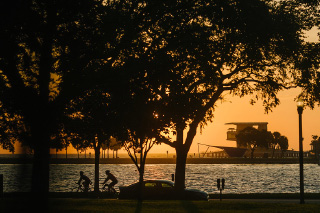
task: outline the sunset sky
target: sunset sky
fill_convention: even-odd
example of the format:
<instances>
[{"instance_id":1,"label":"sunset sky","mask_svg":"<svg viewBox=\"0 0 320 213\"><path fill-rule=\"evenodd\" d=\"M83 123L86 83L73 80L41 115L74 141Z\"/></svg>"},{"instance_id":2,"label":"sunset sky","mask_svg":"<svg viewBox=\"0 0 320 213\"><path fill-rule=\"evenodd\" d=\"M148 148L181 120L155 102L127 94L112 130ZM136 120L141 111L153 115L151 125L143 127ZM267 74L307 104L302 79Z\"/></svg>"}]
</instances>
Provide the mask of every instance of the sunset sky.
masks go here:
<instances>
[{"instance_id":1,"label":"sunset sky","mask_svg":"<svg viewBox=\"0 0 320 213\"><path fill-rule=\"evenodd\" d=\"M198 153L198 143L221 146L236 146L236 142L226 140L227 136L227 129L236 126L230 125L225 125L225 123L234 122L268 122L268 130L272 132L277 131L283 135L288 137L289 143L289 149L298 150L298 116L296 104L294 99L300 92L300 88L284 91L279 93L281 104L266 115L261 102L257 102L254 106L249 103L250 97L239 98L230 96L228 100L223 103L219 102L215 111L215 115L212 123L210 123L203 129L202 134L198 131L190 150L190 153ZM311 135L320 135L320 107L316 107L312 110L307 108L303 111L302 120L304 141L303 142L305 151L310 150ZM170 154L175 153L174 149L166 145L156 145L151 149L150 153L161 153L165 154L168 150ZM200 152L204 152L207 148L204 146L200 146ZM69 148L68 153L75 153L75 149ZM215 151L218 149L211 148L207 151ZM5 151L1 150L1 153L8 153ZM19 153L19 147L17 147L17 153ZM61 153L61 154L65 153L64 149ZM125 151L121 151L123 154Z\"/></svg>"},{"instance_id":2,"label":"sunset sky","mask_svg":"<svg viewBox=\"0 0 320 213\"><path fill-rule=\"evenodd\" d=\"M230 97L228 102L219 103L215 111L215 116L212 123L207 125L201 134L198 132L191 147L190 153L198 153L198 143L221 146L236 146L236 142L226 140L227 136L227 129L236 126L230 125L225 125L225 123L234 122L268 122L268 130L272 132L277 131L283 135L288 137L289 143L289 149L293 149L298 150L298 116L296 104L294 98L300 93L300 89L291 89L291 90L280 92L279 96L281 103L280 105L267 114L265 112L261 102L257 102L254 106L249 104L250 97L241 98L237 97ZM310 150L311 135L320 135L320 107L317 107L312 110L308 109L304 110L302 115L303 123L304 150ZM152 152L159 152L163 149L167 148L167 146L159 146L153 148ZM200 146L200 152L206 150L206 146ZM215 151L211 147L208 151Z\"/></svg>"},{"instance_id":3,"label":"sunset sky","mask_svg":"<svg viewBox=\"0 0 320 213\"><path fill-rule=\"evenodd\" d=\"M280 92L278 97L280 98L281 104L266 115L261 102L257 102L254 106L249 104L250 97L246 97L242 98L229 96L225 102L219 102L215 110L213 122L208 124L202 132L202 134L198 131L190 150L190 153L198 153L198 143L217 146L228 146L235 147L237 142L227 141L227 129L234 126L224 124L231 122L268 122L268 130L272 132L277 131L288 138L289 142L289 149L298 150L298 116L296 104L294 99L301 91L301 89L298 88ZM314 135L320 135L320 107L317 106L312 110L308 108L304 110L302 116L303 136L304 140L303 142L304 150L306 151L310 150L311 136ZM150 153L161 153L165 154L168 150L171 154L176 152L175 150L167 145L156 145L151 149ZM317 32L315 29L308 33L308 41L318 41ZM200 152L204 152L208 148L204 146L200 146ZM10 153L7 151L0 148L0 154L5 154ZM70 148L67 153L76 153L76 150ZM16 153L20 153L20 146L16 145ZM210 148L209 151L214 151L218 149ZM65 151L61 151L61 153L65 153ZM121 151L123 154L125 151Z\"/></svg>"}]
</instances>

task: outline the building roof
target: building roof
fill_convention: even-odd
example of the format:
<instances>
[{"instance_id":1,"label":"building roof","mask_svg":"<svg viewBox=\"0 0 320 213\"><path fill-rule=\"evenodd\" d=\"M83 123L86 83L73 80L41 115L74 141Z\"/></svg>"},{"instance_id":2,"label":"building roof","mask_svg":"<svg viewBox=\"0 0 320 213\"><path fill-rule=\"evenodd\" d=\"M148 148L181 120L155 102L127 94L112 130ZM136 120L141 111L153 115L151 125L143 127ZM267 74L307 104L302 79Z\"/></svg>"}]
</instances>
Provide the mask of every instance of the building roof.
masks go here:
<instances>
[{"instance_id":1,"label":"building roof","mask_svg":"<svg viewBox=\"0 0 320 213\"><path fill-rule=\"evenodd\" d=\"M225 125L233 125L244 124L255 125L264 124L268 124L268 122L231 122L229 123L225 123Z\"/></svg>"}]
</instances>

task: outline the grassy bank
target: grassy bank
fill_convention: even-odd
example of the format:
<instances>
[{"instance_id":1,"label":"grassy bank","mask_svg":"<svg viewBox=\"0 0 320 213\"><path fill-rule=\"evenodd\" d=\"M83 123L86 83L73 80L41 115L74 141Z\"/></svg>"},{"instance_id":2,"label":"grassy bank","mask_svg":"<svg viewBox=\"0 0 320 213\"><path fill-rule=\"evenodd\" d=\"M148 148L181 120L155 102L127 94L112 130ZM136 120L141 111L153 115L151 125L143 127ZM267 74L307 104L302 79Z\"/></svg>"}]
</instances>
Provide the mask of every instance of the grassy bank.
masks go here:
<instances>
[{"instance_id":1,"label":"grassy bank","mask_svg":"<svg viewBox=\"0 0 320 213\"><path fill-rule=\"evenodd\" d=\"M248 158L187 158L187 164L299 164L299 158L256 158L252 159ZM94 158L51 158L51 164L94 164ZM0 164L28 164L32 163L32 158L0 158ZM129 158L104 158L100 160L100 164L133 164L132 160ZM177 159L173 158L147 158L146 163L149 164L175 164ZM312 158L304 158L304 164L316 164L319 162Z\"/></svg>"},{"instance_id":2,"label":"grassy bank","mask_svg":"<svg viewBox=\"0 0 320 213\"><path fill-rule=\"evenodd\" d=\"M226 201L153 201L146 201L140 202L132 200L122 200L100 199L63 199L49 199L46 210L43 206L39 208L42 212L124 212L128 213L135 212L137 213L142 212L193 212L191 213L201 212L259 212L319 212L320 204L303 204L303 205L296 203L272 203L248 201L234 201L230 200ZM32 199L19 199L8 198L4 199L0 199L0 212L16 212L29 210L33 210L42 204Z\"/></svg>"}]
</instances>

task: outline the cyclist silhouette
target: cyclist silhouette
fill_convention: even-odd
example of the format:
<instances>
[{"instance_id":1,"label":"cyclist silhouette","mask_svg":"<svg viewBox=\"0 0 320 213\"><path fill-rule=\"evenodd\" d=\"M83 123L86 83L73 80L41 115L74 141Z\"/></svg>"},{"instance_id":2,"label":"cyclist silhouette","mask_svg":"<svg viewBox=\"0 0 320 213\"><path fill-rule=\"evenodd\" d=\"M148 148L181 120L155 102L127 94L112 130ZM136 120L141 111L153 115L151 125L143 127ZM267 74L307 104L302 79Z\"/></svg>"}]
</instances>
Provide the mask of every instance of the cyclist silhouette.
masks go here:
<instances>
[{"instance_id":1,"label":"cyclist silhouette","mask_svg":"<svg viewBox=\"0 0 320 213\"><path fill-rule=\"evenodd\" d=\"M79 186L82 180L84 181L83 184L84 188L84 192L88 192L89 186L89 184L92 184L91 180L85 175L84 176L84 172L82 171L80 171L80 178L78 182L76 183L79 184Z\"/></svg>"},{"instance_id":2,"label":"cyclist silhouette","mask_svg":"<svg viewBox=\"0 0 320 213\"><path fill-rule=\"evenodd\" d=\"M101 184L107 184L105 183L109 180L113 181L108 185L108 191L110 192L111 190L114 191L116 190L112 187L118 183L118 182L117 178L111 173L110 172L109 170L106 170L106 173L107 177L103 183Z\"/></svg>"}]
</instances>

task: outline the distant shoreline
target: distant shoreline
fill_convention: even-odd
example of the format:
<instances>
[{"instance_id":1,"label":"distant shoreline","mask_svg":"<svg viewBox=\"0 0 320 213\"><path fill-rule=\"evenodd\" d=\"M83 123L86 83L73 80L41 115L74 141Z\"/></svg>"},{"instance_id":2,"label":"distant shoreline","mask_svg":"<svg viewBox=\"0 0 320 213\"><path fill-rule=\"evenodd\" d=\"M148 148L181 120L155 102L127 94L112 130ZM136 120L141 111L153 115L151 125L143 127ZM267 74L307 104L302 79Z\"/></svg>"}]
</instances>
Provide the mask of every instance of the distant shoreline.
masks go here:
<instances>
[{"instance_id":1,"label":"distant shoreline","mask_svg":"<svg viewBox=\"0 0 320 213\"><path fill-rule=\"evenodd\" d=\"M187 158L187 164L299 164L299 158L256 158L252 159L248 158ZM95 164L95 158L51 158L50 161L51 164ZM0 164L32 164L33 160L31 156L19 158L12 158L0 157ZM100 158L100 164L133 164L132 160L129 158ZM174 158L146 158L146 164L176 164L176 159ZM319 162L318 160L311 158L304 158L304 164L318 164Z\"/></svg>"}]
</instances>

